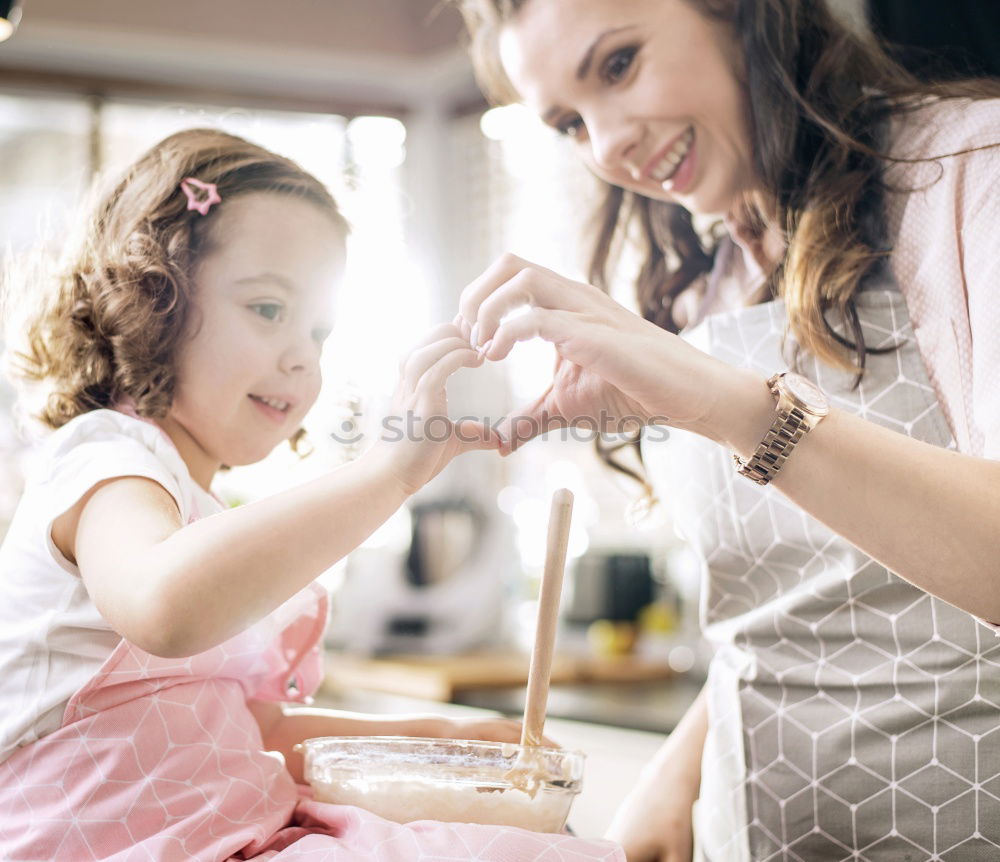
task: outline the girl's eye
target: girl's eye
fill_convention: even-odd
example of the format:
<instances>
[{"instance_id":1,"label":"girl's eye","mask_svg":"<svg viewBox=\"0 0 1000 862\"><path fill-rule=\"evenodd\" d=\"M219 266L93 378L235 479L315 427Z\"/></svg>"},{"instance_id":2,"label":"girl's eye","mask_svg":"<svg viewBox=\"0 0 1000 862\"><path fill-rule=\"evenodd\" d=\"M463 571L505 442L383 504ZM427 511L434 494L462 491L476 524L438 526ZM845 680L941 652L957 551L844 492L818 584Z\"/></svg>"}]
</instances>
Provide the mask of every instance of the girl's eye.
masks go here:
<instances>
[{"instance_id":1,"label":"girl's eye","mask_svg":"<svg viewBox=\"0 0 1000 862\"><path fill-rule=\"evenodd\" d=\"M256 303L249 306L255 313L264 318L271 321L277 321L281 318L283 310L281 305L277 303L264 302L266 303Z\"/></svg>"},{"instance_id":2,"label":"girl's eye","mask_svg":"<svg viewBox=\"0 0 1000 862\"><path fill-rule=\"evenodd\" d=\"M563 120L557 122L555 128L559 134L571 137L578 137L583 129L583 123L582 118L578 115L574 115Z\"/></svg>"},{"instance_id":3,"label":"girl's eye","mask_svg":"<svg viewBox=\"0 0 1000 862\"><path fill-rule=\"evenodd\" d=\"M601 77L606 83L613 84L619 82L627 73L631 67L638 50L637 46L629 46L615 51L609 55L601 70Z\"/></svg>"}]
</instances>

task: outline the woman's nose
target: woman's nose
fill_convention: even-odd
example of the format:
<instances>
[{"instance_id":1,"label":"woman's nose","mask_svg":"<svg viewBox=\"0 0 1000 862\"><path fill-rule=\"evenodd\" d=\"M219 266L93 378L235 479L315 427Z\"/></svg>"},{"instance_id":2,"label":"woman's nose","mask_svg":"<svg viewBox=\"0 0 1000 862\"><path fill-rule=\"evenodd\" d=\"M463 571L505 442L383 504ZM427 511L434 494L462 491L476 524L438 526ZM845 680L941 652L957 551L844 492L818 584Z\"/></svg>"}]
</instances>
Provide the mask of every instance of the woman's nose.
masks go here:
<instances>
[{"instance_id":1,"label":"woman's nose","mask_svg":"<svg viewBox=\"0 0 1000 862\"><path fill-rule=\"evenodd\" d=\"M636 146L640 138L640 130L620 117L594 117L587 124L592 150L592 158L598 167L607 172L617 172L624 169L637 179L642 167L635 162L637 150Z\"/></svg>"}]
</instances>

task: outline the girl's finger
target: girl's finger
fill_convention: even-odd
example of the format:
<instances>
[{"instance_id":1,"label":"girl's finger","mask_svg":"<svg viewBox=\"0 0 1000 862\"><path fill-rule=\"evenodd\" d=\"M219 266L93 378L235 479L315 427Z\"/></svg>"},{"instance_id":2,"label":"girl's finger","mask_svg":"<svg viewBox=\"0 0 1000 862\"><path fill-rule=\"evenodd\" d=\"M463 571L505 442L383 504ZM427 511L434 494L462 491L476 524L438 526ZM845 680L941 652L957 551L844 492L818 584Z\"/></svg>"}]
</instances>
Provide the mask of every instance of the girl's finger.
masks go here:
<instances>
[{"instance_id":1,"label":"girl's finger","mask_svg":"<svg viewBox=\"0 0 1000 862\"><path fill-rule=\"evenodd\" d=\"M478 361L482 361L475 352L471 350L469 343L455 333L445 338L431 343L411 353L406 359L401 370L401 383L410 390L415 390L423 375L443 357L455 351L465 351L471 354Z\"/></svg>"},{"instance_id":2,"label":"girl's finger","mask_svg":"<svg viewBox=\"0 0 1000 862\"><path fill-rule=\"evenodd\" d=\"M461 346L453 347L438 356L436 360L427 367L413 386L413 390L419 402L426 400L436 400L440 398L447 380L454 372L463 367L473 367L481 364L482 358L464 342L460 342ZM418 407L430 407L430 404L425 405L418 403ZM449 339L448 344L453 342Z\"/></svg>"},{"instance_id":3,"label":"girl's finger","mask_svg":"<svg viewBox=\"0 0 1000 862\"><path fill-rule=\"evenodd\" d=\"M453 320L453 324L459 331L462 338L469 340L471 332L471 327L469 323L465 321L465 320L459 312Z\"/></svg>"},{"instance_id":4,"label":"girl's finger","mask_svg":"<svg viewBox=\"0 0 1000 862\"><path fill-rule=\"evenodd\" d=\"M461 330L453 323L442 323L427 332L404 353L399 362L399 369L400 375L404 374L408 363L415 353L428 346L448 338L457 338L467 342L467 337L462 335Z\"/></svg>"}]
</instances>

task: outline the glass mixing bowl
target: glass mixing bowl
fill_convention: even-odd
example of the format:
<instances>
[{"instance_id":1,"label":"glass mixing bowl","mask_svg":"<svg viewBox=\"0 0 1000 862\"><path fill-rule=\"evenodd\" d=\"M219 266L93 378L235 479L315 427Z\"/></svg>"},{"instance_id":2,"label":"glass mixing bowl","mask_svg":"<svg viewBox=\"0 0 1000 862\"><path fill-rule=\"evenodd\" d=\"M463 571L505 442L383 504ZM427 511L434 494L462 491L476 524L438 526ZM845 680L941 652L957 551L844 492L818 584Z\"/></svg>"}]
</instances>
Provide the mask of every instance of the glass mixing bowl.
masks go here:
<instances>
[{"instance_id":1,"label":"glass mixing bowl","mask_svg":"<svg viewBox=\"0 0 1000 862\"><path fill-rule=\"evenodd\" d=\"M540 832L562 831L571 805L582 784L584 753L544 747L527 749L515 744L464 740L397 737L321 737L307 740L298 747L304 752L305 774L318 801L355 805L401 824L422 819L514 826ZM513 768L526 766L537 787L528 792L508 775Z\"/></svg>"}]
</instances>

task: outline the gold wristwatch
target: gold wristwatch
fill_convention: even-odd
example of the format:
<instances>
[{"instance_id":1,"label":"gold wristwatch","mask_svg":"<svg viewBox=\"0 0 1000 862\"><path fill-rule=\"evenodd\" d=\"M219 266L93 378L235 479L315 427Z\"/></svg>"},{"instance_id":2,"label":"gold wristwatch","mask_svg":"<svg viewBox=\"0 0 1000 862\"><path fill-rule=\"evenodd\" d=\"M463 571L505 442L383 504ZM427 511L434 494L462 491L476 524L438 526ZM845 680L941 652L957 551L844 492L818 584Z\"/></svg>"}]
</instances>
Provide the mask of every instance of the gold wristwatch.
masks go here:
<instances>
[{"instance_id":1,"label":"gold wristwatch","mask_svg":"<svg viewBox=\"0 0 1000 862\"><path fill-rule=\"evenodd\" d=\"M829 413L829 403L824 393L811 381L801 375L786 372L776 374L767 380L767 385L776 400L777 415L773 423L754 453L749 459L743 460L737 454L733 456L740 474L761 485L766 485L774 478L797 443Z\"/></svg>"}]
</instances>

